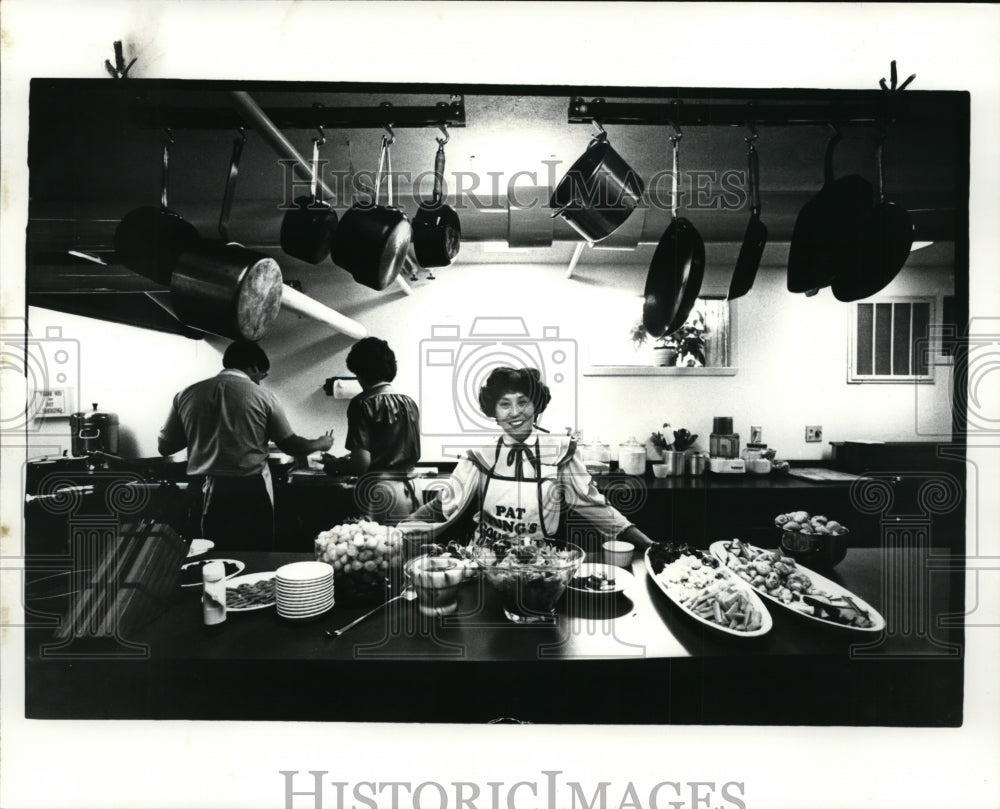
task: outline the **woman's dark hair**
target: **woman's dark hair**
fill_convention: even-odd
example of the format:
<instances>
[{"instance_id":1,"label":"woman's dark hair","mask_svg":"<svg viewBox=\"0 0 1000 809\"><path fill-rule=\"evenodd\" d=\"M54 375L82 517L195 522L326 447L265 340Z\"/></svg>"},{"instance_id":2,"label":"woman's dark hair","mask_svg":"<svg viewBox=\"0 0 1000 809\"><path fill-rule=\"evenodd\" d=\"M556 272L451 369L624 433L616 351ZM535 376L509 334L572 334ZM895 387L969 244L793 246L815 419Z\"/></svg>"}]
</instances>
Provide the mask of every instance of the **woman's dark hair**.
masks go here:
<instances>
[{"instance_id":1,"label":"woman's dark hair","mask_svg":"<svg viewBox=\"0 0 1000 809\"><path fill-rule=\"evenodd\" d=\"M270 367L269 359L263 349L255 342L242 340L238 340L228 346L223 356L223 367L227 369L237 369L244 370L254 366L261 371L268 371Z\"/></svg>"},{"instance_id":2,"label":"woman's dark hair","mask_svg":"<svg viewBox=\"0 0 1000 809\"><path fill-rule=\"evenodd\" d=\"M498 367L492 371L479 392L479 404L483 413L491 418L495 416L497 403L501 397L509 393L522 393L532 401L536 414L543 413L551 399L551 393L547 385L542 381L540 372L533 368L518 369L511 367Z\"/></svg>"},{"instance_id":3,"label":"woman's dark hair","mask_svg":"<svg viewBox=\"0 0 1000 809\"><path fill-rule=\"evenodd\" d=\"M346 362L347 368L358 377L365 380L391 382L397 375L397 364L395 355L387 342L375 337L365 337L354 344L347 357Z\"/></svg>"}]
</instances>

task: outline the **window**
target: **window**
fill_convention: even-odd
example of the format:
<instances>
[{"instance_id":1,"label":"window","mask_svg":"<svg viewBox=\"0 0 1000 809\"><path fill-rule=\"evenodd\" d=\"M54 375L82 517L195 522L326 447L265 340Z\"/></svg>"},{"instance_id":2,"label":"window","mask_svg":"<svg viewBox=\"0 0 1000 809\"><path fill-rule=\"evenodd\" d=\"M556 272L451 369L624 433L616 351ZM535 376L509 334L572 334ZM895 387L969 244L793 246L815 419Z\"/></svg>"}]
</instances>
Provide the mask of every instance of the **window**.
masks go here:
<instances>
[{"instance_id":1,"label":"window","mask_svg":"<svg viewBox=\"0 0 1000 809\"><path fill-rule=\"evenodd\" d=\"M682 327L672 334L659 338L650 337L644 330L642 320L642 299L630 294L617 300L609 296L604 302L604 312L610 322L624 325L617 330L595 336L588 346L589 366L584 373L588 375L732 375L736 372L733 346L735 341L731 302L723 298L698 298L688 319Z\"/></svg>"},{"instance_id":2,"label":"window","mask_svg":"<svg viewBox=\"0 0 1000 809\"><path fill-rule=\"evenodd\" d=\"M931 329L934 318L936 302L934 298L888 298L855 303L851 310L852 323L849 332L848 383L876 382L891 383L933 382L933 358L931 354Z\"/></svg>"}]
</instances>

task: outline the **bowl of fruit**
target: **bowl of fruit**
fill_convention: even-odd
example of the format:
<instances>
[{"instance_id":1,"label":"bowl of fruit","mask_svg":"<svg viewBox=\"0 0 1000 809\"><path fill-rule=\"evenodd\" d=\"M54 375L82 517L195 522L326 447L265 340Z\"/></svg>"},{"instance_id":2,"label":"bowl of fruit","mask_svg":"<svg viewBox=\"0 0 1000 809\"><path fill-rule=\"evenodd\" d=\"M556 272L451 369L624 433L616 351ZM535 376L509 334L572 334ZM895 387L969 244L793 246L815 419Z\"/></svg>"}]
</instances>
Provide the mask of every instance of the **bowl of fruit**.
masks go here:
<instances>
[{"instance_id":1,"label":"bowl of fruit","mask_svg":"<svg viewBox=\"0 0 1000 809\"><path fill-rule=\"evenodd\" d=\"M779 545L782 551L805 566L820 568L832 568L845 558L850 536L849 529L839 522L822 515L811 516L807 511L796 511L778 515L774 520L779 534Z\"/></svg>"},{"instance_id":2,"label":"bowl of fruit","mask_svg":"<svg viewBox=\"0 0 1000 809\"><path fill-rule=\"evenodd\" d=\"M402 534L398 529L372 521L358 520L337 525L319 534L314 541L315 560L329 563L333 569L335 597L338 603L357 604L377 602L385 600L387 581L400 579L402 574L403 552Z\"/></svg>"}]
</instances>

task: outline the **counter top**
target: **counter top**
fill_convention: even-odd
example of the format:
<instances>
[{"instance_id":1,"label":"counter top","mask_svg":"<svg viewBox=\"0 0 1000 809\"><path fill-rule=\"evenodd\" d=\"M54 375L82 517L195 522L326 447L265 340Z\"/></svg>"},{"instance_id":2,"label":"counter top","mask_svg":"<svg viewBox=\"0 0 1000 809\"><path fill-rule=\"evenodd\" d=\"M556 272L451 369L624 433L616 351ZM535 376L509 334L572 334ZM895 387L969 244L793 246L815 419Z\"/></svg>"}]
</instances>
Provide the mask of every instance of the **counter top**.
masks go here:
<instances>
[{"instance_id":1,"label":"counter top","mask_svg":"<svg viewBox=\"0 0 1000 809\"><path fill-rule=\"evenodd\" d=\"M954 725L961 722L961 628L942 629L907 613L917 602L929 617L956 612L962 599L962 572L947 569L908 584L922 591L916 600L886 590L889 572L919 569L948 551L852 549L831 577L879 609L889 625L881 638L820 625L772 605L773 631L759 639L733 638L703 627L673 606L648 577L642 559L633 563L636 582L626 594L611 596L567 593L558 605L555 626L516 626L506 620L491 586L482 579L463 584L457 615L430 619L420 616L413 602L397 602L336 640L327 639L322 630L345 625L368 608L339 605L314 622L294 623L281 619L273 609L231 614L218 634L203 633L198 588L183 588L166 611L133 638L121 639L143 652L119 659L79 656L66 660L42 651L47 632L28 631L26 715L38 718L155 718L312 719L332 721L485 721L503 715L544 722ZM284 553L237 553L248 573L311 557ZM612 694L607 682L624 684Z\"/></svg>"}]
</instances>

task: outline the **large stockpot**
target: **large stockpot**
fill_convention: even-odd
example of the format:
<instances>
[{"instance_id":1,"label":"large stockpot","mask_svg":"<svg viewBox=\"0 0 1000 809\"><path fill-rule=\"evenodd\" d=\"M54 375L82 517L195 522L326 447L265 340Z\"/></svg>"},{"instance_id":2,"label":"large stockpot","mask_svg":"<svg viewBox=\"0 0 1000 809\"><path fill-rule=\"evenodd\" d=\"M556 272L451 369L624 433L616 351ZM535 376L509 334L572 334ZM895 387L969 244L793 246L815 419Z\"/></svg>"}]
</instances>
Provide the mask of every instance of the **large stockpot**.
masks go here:
<instances>
[{"instance_id":1,"label":"large stockpot","mask_svg":"<svg viewBox=\"0 0 1000 809\"><path fill-rule=\"evenodd\" d=\"M93 410L74 413L70 416L71 450L72 456L82 456L98 451L114 455L118 454L119 420L117 413L98 411L98 403L92 403Z\"/></svg>"},{"instance_id":2,"label":"large stockpot","mask_svg":"<svg viewBox=\"0 0 1000 809\"><path fill-rule=\"evenodd\" d=\"M171 303L178 317L187 325L228 338L256 341L263 337L280 310L283 285L281 269L274 259L235 243L224 244L205 240L179 256L170 283Z\"/></svg>"},{"instance_id":3,"label":"large stockpot","mask_svg":"<svg viewBox=\"0 0 1000 809\"><path fill-rule=\"evenodd\" d=\"M607 134L601 127L599 133L593 137L584 154L578 158L557 185L549 199L549 206L555 210L554 216L561 216L589 242L596 242L609 236L623 224L638 205L644 189L643 181L609 143Z\"/></svg>"}]
</instances>

